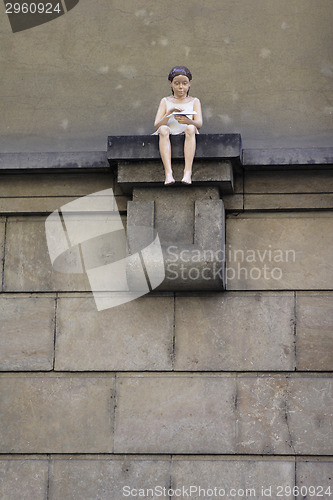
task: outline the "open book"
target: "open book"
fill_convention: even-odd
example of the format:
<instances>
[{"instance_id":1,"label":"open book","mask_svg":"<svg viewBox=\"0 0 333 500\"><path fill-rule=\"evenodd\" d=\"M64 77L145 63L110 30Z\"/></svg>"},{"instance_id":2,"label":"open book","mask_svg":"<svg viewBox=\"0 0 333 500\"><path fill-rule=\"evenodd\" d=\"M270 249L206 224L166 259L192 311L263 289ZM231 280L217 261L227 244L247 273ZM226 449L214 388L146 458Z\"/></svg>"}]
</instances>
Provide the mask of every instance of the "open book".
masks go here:
<instances>
[{"instance_id":1,"label":"open book","mask_svg":"<svg viewBox=\"0 0 333 500\"><path fill-rule=\"evenodd\" d=\"M173 115L195 115L198 113L195 111L188 112L184 111L176 111L171 114Z\"/></svg>"}]
</instances>

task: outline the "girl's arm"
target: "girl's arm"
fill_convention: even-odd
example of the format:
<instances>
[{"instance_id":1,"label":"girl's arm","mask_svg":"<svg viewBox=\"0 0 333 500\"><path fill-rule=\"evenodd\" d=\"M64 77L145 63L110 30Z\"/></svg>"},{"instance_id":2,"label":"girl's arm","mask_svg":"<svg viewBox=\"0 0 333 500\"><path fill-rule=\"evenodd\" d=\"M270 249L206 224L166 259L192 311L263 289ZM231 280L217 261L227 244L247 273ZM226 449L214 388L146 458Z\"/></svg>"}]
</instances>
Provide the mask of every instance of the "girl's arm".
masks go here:
<instances>
[{"instance_id":1,"label":"girl's arm","mask_svg":"<svg viewBox=\"0 0 333 500\"><path fill-rule=\"evenodd\" d=\"M177 106L173 107L167 114L167 109L165 100L166 99L162 98L159 105L156 115L154 125L155 130L157 130L160 126L165 125L168 123L171 114L175 111L183 111L183 107Z\"/></svg>"},{"instance_id":2,"label":"girl's arm","mask_svg":"<svg viewBox=\"0 0 333 500\"><path fill-rule=\"evenodd\" d=\"M175 117L179 123L183 124L190 125L190 124L196 126L197 129L200 129L202 127L203 123L202 113L200 100L197 98L194 99L193 109L198 114L194 115L193 114L194 119L190 119L185 115L175 115Z\"/></svg>"},{"instance_id":3,"label":"girl's arm","mask_svg":"<svg viewBox=\"0 0 333 500\"><path fill-rule=\"evenodd\" d=\"M193 124L199 129L202 127L203 123L202 111L201 106L200 100L197 98L195 98L193 109L197 112L197 114L192 116L194 116Z\"/></svg>"}]
</instances>

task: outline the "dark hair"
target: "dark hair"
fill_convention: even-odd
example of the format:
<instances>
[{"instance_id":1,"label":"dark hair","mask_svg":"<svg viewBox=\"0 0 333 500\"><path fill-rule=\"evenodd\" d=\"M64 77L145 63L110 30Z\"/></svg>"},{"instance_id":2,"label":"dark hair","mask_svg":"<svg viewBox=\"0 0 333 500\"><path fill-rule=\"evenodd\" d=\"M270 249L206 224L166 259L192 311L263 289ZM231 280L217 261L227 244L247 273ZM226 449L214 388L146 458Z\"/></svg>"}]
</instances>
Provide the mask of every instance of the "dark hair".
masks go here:
<instances>
[{"instance_id":1,"label":"dark hair","mask_svg":"<svg viewBox=\"0 0 333 500\"><path fill-rule=\"evenodd\" d=\"M179 75L182 75L188 77L188 78L191 82L192 78L192 75L190 71L187 67L183 66L176 66L172 68L168 76L168 79L171 83L175 77Z\"/></svg>"}]
</instances>

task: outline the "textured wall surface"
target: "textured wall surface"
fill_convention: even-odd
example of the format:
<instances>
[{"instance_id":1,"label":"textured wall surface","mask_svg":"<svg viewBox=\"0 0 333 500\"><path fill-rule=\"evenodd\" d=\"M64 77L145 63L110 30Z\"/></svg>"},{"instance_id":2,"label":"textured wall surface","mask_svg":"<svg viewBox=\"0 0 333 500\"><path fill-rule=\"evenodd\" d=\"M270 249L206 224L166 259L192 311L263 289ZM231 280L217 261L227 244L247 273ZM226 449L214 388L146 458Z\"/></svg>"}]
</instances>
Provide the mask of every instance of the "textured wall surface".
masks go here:
<instances>
[{"instance_id":1,"label":"textured wall surface","mask_svg":"<svg viewBox=\"0 0 333 500\"><path fill-rule=\"evenodd\" d=\"M114 188L116 200L125 217L127 197L121 194L110 173L56 173L2 174L0 186L0 254L2 258L0 304L0 394L1 398L0 441L0 500L104 500L130 498L148 498L186 499L192 486L206 491L191 490L191 498L214 498L209 489L217 488L216 498L290 498L290 488L304 492L296 498L316 497L330 500L332 493L333 360L332 258L332 216L333 170L320 167L265 172L255 169L238 172L235 179L236 193L225 197L227 265L230 269L242 268L239 277L230 275L225 293L152 293L131 302L98 312L86 276L60 273L52 269L47 249L44 224L48 214L65 203L100 189Z\"/></svg>"},{"instance_id":2,"label":"textured wall surface","mask_svg":"<svg viewBox=\"0 0 333 500\"><path fill-rule=\"evenodd\" d=\"M198 96L202 101L205 124L202 130L206 133L240 132L247 148L259 145L280 146L329 146L332 141L333 91L333 10L331 0L205 0L164 1L140 0L100 0L96 2L81 0L77 6L65 15L53 21L19 33L13 33L2 4L0 20L1 60L1 114L0 137L2 151L75 151L104 149L106 135L152 133L155 113L161 97L169 94L168 71L176 64L186 64L193 73L192 95Z\"/></svg>"}]
</instances>

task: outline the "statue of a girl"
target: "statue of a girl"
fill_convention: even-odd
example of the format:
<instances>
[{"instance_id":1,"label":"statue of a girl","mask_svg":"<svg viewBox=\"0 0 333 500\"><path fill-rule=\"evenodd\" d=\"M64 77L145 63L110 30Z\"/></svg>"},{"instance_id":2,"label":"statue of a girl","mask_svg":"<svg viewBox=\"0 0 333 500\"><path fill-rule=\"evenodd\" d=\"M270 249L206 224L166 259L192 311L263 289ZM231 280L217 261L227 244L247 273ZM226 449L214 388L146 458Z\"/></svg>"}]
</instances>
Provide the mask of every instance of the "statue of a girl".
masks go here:
<instances>
[{"instance_id":1,"label":"statue of a girl","mask_svg":"<svg viewBox=\"0 0 333 500\"><path fill-rule=\"evenodd\" d=\"M171 158L171 147L169 135L185 134L184 150L185 166L182 183L187 184L191 184L192 167L196 146L196 140L195 136L203 123L201 105L198 98L189 97L189 92L192 81L192 76L188 68L184 66L175 66L170 72L168 78L171 87L172 95L162 98L158 108L154 124L156 132L159 136L159 146L161 158L165 169L165 185L170 185L176 183L172 173Z\"/></svg>"}]
</instances>

